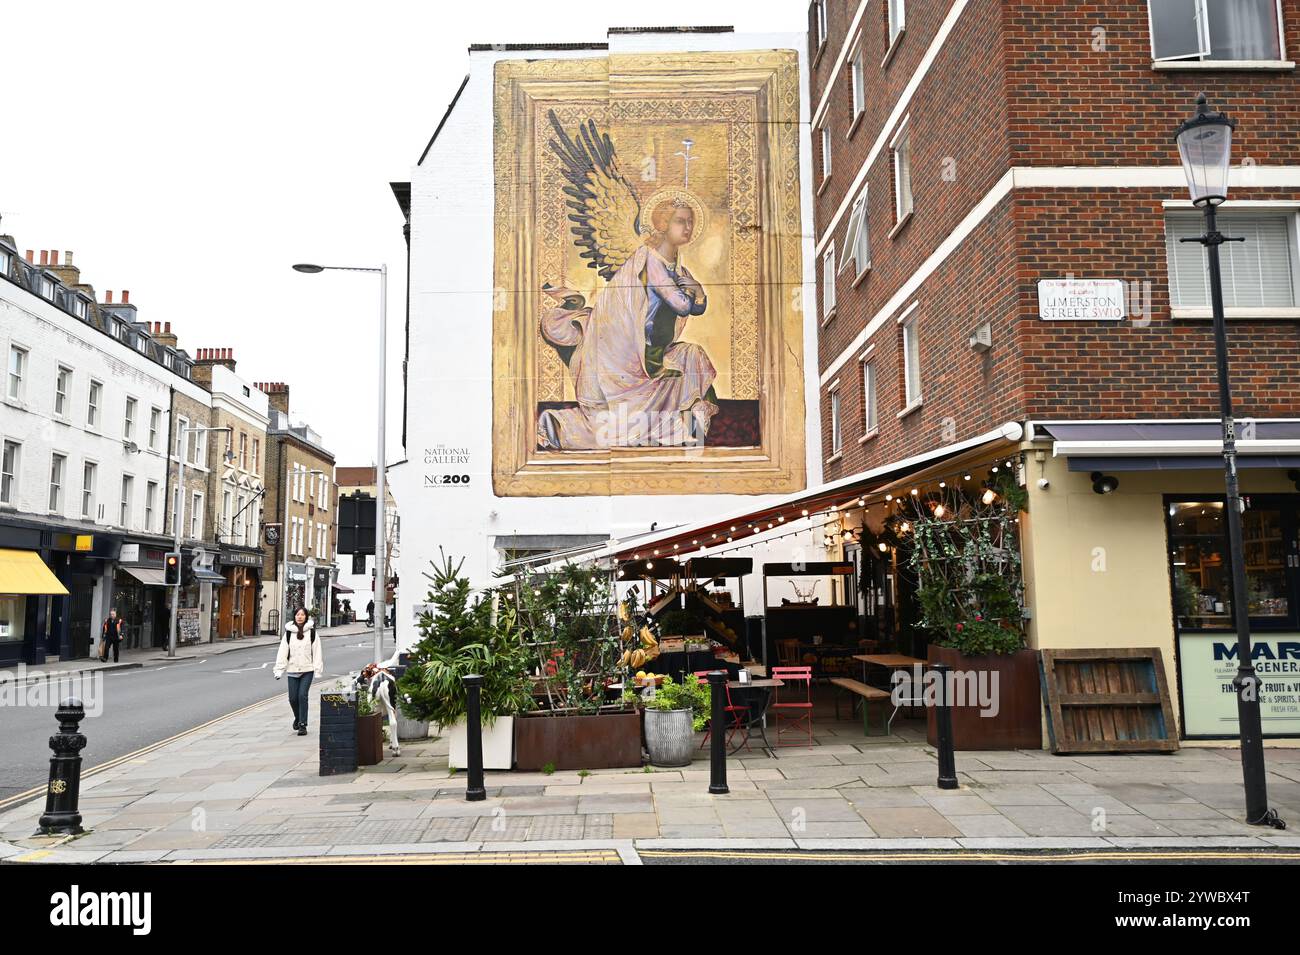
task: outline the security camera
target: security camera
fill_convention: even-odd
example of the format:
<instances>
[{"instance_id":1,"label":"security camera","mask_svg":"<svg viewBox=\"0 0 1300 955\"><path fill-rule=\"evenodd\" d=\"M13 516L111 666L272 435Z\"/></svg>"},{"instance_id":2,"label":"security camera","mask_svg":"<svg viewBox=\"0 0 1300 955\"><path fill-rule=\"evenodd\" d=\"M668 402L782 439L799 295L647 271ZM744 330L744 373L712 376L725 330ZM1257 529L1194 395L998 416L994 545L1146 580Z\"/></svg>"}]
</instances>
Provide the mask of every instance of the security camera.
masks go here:
<instances>
[{"instance_id":1,"label":"security camera","mask_svg":"<svg viewBox=\"0 0 1300 955\"><path fill-rule=\"evenodd\" d=\"M1050 480L1045 478L1040 478L1037 482L1037 486L1041 489L1045 490L1050 487Z\"/></svg>"}]
</instances>

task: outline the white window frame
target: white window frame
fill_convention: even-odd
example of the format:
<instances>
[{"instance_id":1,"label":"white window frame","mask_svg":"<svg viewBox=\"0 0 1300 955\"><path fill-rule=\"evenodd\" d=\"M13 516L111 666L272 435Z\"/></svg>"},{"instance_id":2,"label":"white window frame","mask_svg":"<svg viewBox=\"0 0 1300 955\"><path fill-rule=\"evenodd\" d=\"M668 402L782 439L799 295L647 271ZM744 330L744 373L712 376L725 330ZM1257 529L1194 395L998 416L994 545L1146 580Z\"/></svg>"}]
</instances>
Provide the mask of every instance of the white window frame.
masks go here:
<instances>
[{"instance_id":1,"label":"white window frame","mask_svg":"<svg viewBox=\"0 0 1300 955\"><path fill-rule=\"evenodd\" d=\"M1156 54L1156 32L1151 0L1147 0L1149 43L1153 66L1165 69L1194 68L1214 68L1221 69L1235 64L1270 65L1280 68L1293 68L1294 64L1287 61L1285 28L1281 0L1275 2L1275 22L1277 29L1277 57L1260 60L1212 59L1213 39L1210 34L1208 18L1208 0L1188 0L1196 4L1195 16L1199 49L1193 52L1160 57Z\"/></svg>"},{"instance_id":2,"label":"white window frame","mask_svg":"<svg viewBox=\"0 0 1300 955\"><path fill-rule=\"evenodd\" d=\"M896 219L895 231L914 214L915 202L912 175L912 155L910 139L910 115L904 118L890 143L890 148L893 171L893 188ZM902 182L903 162L901 156L905 150L906 156L907 186L906 204L904 200Z\"/></svg>"},{"instance_id":3,"label":"white window frame","mask_svg":"<svg viewBox=\"0 0 1300 955\"><path fill-rule=\"evenodd\" d=\"M865 111L865 72L864 51L860 45L851 61L849 77L851 91L852 115L850 130L848 135L852 135Z\"/></svg>"},{"instance_id":4,"label":"white window frame","mask_svg":"<svg viewBox=\"0 0 1300 955\"><path fill-rule=\"evenodd\" d=\"M878 393L876 373L874 361L870 358L864 358L861 362L862 377L863 411L863 436L870 436L876 433L879 427L878 414Z\"/></svg>"},{"instance_id":5,"label":"white window frame","mask_svg":"<svg viewBox=\"0 0 1300 955\"><path fill-rule=\"evenodd\" d=\"M923 401L922 374L919 348L918 319L915 315L902 320L902 356L904 376L904 413L920 405Z\"/></svg>"},{"instance_id":6,"label":"white window frame","mask_svg":"<svg viewBox=\"0 0 1300 955\"><path fill-rule=\"evenodd\" d=\"M0 444L0 504L16 506L20 482L23 444L18 441L7 437ZM5 457L9 457L9 470L4 470ZM8 454L12 448L12 455Z\"/></svg>"},{"instance_id":7,"label":"white window frame","mask_svg":"<svg viewBox=\"0 0 1300 955\"><path fill-rule=\"evenodd\" d=\"M7 369L5 395L10 401L23 402L25 393L30 354L29 349L16 343L10 343L9 362Z\"/></svg>"},{"instance_id":8,"label":"white window frame","mask_svg":"<svg viewBox=\"0 0 1300 955\"><path fill-rule=\"evenodd\" d=\"M66 485L68 455L54 450L51 455L48 486L47 505L48 512L52 514L62 514L64 506L64 489Z\"/></svg>"},{"instance_id":9,"label":"white window frame","mask_svg":"<svg viewBox=\"0 0 1300 955\"><path fill-rule=\"evenodd\" d=\"M844 245L847 254L841 259L838 271L843 274L851 261L854 265L854 277L855 281L863 276L871 267L869 232L869 220L867 212L868 185L864 184L863 188L854 202L846 231ZM867 243L865 249L861 248L863 242Z\"/></svg>"},{"instance_id":10,"label":"white window frame","mask_svg":"<svg viewBox=\"0 0 1300 955\"><path fill-rule=\"evenodd\" d=\"M832 138L828 120L824 120L820 128L821 144L821 181L823 186L830 178L833 170L832 151Z\"/></svg>"},{"instance_id":11,"label":"white window frame","mask_svg":"<svg viewBox=\"0 0 1300 955\"><path fill-rule=\"evenodd\" d=\"M202 430L194 432L195 443L194 444L194 458L189 463L196 467L206 468L206 448L207 432Z\"/></svg>"},{"instance_id":12,"label":"white window frame","mask_svg":"<svg viewBox=\"0 0 1300 955\"><path fill-rule=\"evenodd\" d=\"M124 440L130 441L134 439L135 427L135 413L138 406L138 402L136 398L128 395L125 400L123 424L123 434Z\"/></svg>"},{"instance_id":13,"label":"white window frame","mask_svg":"<svg viewBox=\"0 0 1300 955\"><path fill-rule=\"evenodd\" d=\"M1284 215L1286 219L1292 287L1292 306L1225 306L1224 314L1227 319L1300 319L1300 203L1293 200L1275 200L1243 201L1239 200L1225 204L1220 214L1227 217L1227 224L1220 220L1220 227L1228 236L1233 234L1233 217L1253 215L1270 216ZM1172 317L1176 319L1213 319L1210 305L1181 305L1176 302L1176 277L1166 257L1167 279ZM1165 202L1163 222L1167 247L1171 218L1203 222L1203 214L1188 201L1176 200ZM1225 255L1224 246L1219 254ZM1199 247L1204 257L1204 247Z\"/></svg>"},{"instance_id":14,"label":"white window frame","mask_svg":"<svg viewBox=\"0 0 1300 955\"><path fill-rule=\"evenodd\" d=\"M231 521L231 491L228 487L223 490L222 507L220 522L220 533L222 537L233 539L233 535L230 531Z\"/></svg>"},{"instance_id":15,"label":"white window frame","mask_svg":"<svg viewBox=\"0 0 1300 955\"><path fill-rule=\"evenodd\" d=\"M53 279L46 275L42 274L39 278L39 283L40 295L48 301L54 302L57 285Z\"/></svg>"},{"instance_id":16,"label":"white window frame","mask_svg":"<svg viewBox=\"0 0 1300 955\"><path fill-rule=\"evenodd\" d=\"M201 539L202 523L202 515L204 496L202 492L191 492L191 507L189 529L189 539L197 540Z\"/></svg>"},{"instance_id":17,"label":"white window frame","mask_svg":"<svg viewBox=\"0 0 1300 955\"><path fill-rule=\"evenodd\" d=\"M55 397L53 411L55 417L65 421L69 419L69 404L73 381L74 369L66 365L59 364L56 368Z\"/></svg>"},{"instance_id":18,"label":"white window frame","mask_svg":"<svg viewBox=\"0 0 1300 955\"><path fill-rule=\"evenodd\" d=\"M102 382L92 378L88 386L86 413L86 429L98 432L101 415L101 405L104 392Z\"/></svg>"},{"instance_id":19,"label":"white window frame","mask_svg":"<svg viewBox=\"0 0 1300 955\"><path fill-rule=\"evenodd\" d=\"M83 298L79 296L74 296L72 303L72 311L75 317L84 321L88 318L88 302Z\"/></svg>"},{"instance_id":20,"label":"white window frame","mask_svg":"<svg viewBox=\"0 0 1300 955\"><path fill-rule=\"evenodd\" d=\"M160 437L162 410L155 406L151 406L150 413L149 436L149 448L154 451L158 450L158 442Z\"/></svg>"},{"instance_id":21,"label":"white window frame","mask_svg":"<svg viewBox=\"0 0 1300 955\"><path fill-rule=\"evenodd\" d=\"M815 12L815 20L817 31L817 42L815 48L815 52L819 52L823 50L828 40L827 14L826 11L826 0L814 0Z\"/></svg>"},{"instance_id":22,"label":"white window frame","mask_svg":"<svg viewBox=\"0 0 1300 955\"><path fill-rule=\"evenodd\" d=\"M90 460L83 460L83 477L81 497L81 508L80 512L82 519L95 520L96 513L95 509L97 494L98 468L98 462Z\"/></svg>"},{"instance_id":23,"label":"white window frame","mask_svg":"<svg viewBox=\"0 0 1300 955\"><path fill-rule=\"evenodd\" d=\"M906 7L905 0L887 0L888 42L891 51L905 31L906 25Z\"/></svg>"},{"instance_id":24,"label":"white window frame","mask_svg":"<svg viewBox=\"0 0 1300 955\"><path fill-rule=\"evenodd\" d=\"M121 487L121 496L118 525L123 528L130 528L133 514L134 475L123 473Z\"/></svg>"},{"instance_id":25,"label":"white window frame","mask_svg":"<svg viewBox=\"0 0 1300 955\"><path fill-rule=\"evenodd\" d=\"M189 424L188 419L184 417L177 417L176 422L175 438L172 449L170 449L171 455L178 463L182 458L182 454L186 451L185 434Z\"/></svg>"},{"instance_id":26,"label":"white window frame","mask_svg":"<svg viewBox=\"0 0 1300 955\"><path fill-rule=\"evenodd\" d=\"M822 317L821 322L823 326L831 320L836 315L837 301L836 280L837 276L836 265L836 248L833 241L823 253L821 262L822 268Z\"/></svg>"},{"instance_id":27,"label":"white window frame","mask_svg":"<svg viewBox=\"0 0 1300 955\"><path fill-rule=\"evenodd\" d=\"M831 460L837 457L843 452L843 438L842 401L837 381L828 391L828 396L830 408L831 436Z\"/></svg>"},{"instance_id":28,"label":"white window frame","mask_svg":"<svg viewBox=\"0 0 1300 955\"><path fill-rule=\"evenodd\" d=\"M154 516L158 487L158 482L149 480L146 484L145 498L144 525L143 531L153 532Z\"/></svg>"}]
</instances>

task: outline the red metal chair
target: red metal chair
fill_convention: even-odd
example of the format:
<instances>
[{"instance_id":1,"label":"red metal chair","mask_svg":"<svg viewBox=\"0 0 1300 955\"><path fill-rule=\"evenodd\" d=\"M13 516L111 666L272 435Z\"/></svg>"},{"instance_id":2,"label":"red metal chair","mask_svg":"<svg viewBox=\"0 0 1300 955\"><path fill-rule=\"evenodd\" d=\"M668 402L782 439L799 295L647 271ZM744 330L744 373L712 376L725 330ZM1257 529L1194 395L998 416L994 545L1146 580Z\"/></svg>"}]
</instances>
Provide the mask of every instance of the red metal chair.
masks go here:
<instances>
[{"instance_id":1,"label":"red metal chair","mask_svg":"<svg viewBox=\"0 0 1300 955\"><path fill-rule=\"evenodd\" d=\"M811 699L812 677L812 668L808 666L778 667L772 668L771 676L796 692L802 699L781 700L781 687L776 687L773 701L769 709L774 715L777 733L776 745L804 745L801 743L782 743L782 733L801 732L802 726L807 728L807 745L813 745L813 728L812 724L813 704ZM804 686L803 694L797 693L797 687L801 682ZM787 725L782 727L783 716Z\"/></svg>"},{"instance_id":2,"label":"red metal chair","mask_svg":"<svg viewBox=\"0 0 1300 955\"><path fill-rule=\"evenodd\" d=\"M729 748L736 732L745 731L743 746L746 750L752 751L749 744L749 735L746 723L747 706L734 705L730 693L730 687L724 682L724 687L726 694L726 705L723 710L727 714L727 744ZM708 676L711 671L697 671L693 674L702 684L709 685ZM702 749L707 745L713 726L709 726L700 747Z\"/></svg>"}]
</instances>

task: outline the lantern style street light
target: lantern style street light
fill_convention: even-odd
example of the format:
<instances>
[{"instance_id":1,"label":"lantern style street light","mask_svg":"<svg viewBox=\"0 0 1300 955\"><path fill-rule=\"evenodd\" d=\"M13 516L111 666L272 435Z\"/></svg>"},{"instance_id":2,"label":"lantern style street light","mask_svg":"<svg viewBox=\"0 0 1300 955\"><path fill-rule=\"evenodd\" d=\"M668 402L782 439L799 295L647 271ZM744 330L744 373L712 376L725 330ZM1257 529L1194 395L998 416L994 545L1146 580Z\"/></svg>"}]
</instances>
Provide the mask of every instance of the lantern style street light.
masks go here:
<instances>
[{"instance_id":1,"label":"lantern style street light","mask_svg":"<svg viewBox=\"0 0 1300 955\"><path fill-rule=\"evenodd\" d=\"M1234 122L1226 114L1210 110L1204 93L1198 96L1195 115L1180 125L1175 135L1193 204L1204 210L1205 234L1179 240L1202 243L1207 252L1216 356L1226 493L1225 508L1229 538L1233 612L1238 644L1238 670L1235 680L1241 754L1246 800L1246 823L1286 828L1268 804L1259 697L1260 684L1252 660L1247 591L1242 536L1242 509L1236 463L1236 437L1229 374L1219 246L1226 241L1245 241L1239 237L1226 237L1217 230L1216 208L1227 199Z\"/></svg>"}]
</instances>

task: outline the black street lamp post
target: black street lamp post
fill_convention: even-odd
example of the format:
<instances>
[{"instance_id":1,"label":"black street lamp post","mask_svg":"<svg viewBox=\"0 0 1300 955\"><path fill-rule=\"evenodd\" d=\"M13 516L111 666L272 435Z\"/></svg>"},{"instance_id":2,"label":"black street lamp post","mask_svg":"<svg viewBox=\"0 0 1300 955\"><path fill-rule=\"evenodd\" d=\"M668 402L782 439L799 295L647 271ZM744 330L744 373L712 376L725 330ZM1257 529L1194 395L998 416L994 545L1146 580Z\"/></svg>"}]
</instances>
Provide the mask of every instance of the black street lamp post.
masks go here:
<instances>
[{"instance_id":1,"label":"black street lamp post","mask_svg":"<svg viewBox=\"0 0 1300 955\"><path fill-rule=\"evenodd\" d=\"M1242 510L1236 463L1236 433L1231 396L1219 250L1221 243L1245 239L1225 237L1217 230L1216 207L1227 198L1232 133L1236 123L1224 114L1209 110L1204 93L1197 97L1197 113L1178 127L1175 136L1194 205L1204 209L1205 235L1180 240L1201 243L1207 251L1216 355L1226 492L1225 511L1227 520L1232 580L1232 605L1238 645L1238 671L1234 682L1237 698L1241 755L1245 790L1247 823L1285 828L1285 824L1268 805L1259 698L1259 679L1252 660L1241 516Z\"/></svg>"}]
</instances>

